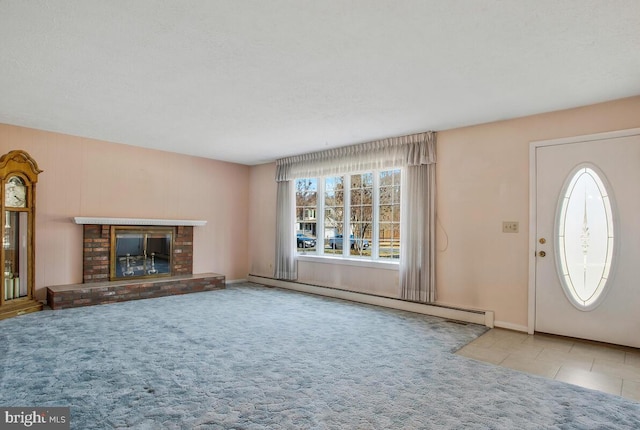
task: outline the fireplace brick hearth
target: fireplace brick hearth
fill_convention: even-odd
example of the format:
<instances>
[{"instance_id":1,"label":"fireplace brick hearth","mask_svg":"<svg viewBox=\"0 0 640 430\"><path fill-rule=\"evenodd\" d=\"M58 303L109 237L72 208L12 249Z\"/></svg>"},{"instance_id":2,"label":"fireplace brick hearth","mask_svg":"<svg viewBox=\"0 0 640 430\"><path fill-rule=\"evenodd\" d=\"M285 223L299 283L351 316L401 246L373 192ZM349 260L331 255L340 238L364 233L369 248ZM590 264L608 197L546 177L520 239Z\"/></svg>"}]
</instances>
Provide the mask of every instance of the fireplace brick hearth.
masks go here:
<instances>
[{"instance_id":1,"label":"fireplace brick hearth","mask_svg":"<svg viewBox=\"0 0 640 430\"><path fill-rule=\"evenodd\" d=\"M112 281L66 285L47 287L47 304L54 310L69 308L113 303L132 300L162 297L166 296L216 290L225 288L225 276L213 273L197 275L189 275L141 280L132 280Z\"/></svg>"},{"instance_id":2,"label":"fireplace brick hearth","mask_svg":"<svg viewBox=\"0 0 640 430\"><path fill-rule=\"evenodd\" d=\"M47 303L53 310L82 306L87 306L133 300L222 289L226 286L225 276L213 273L193 275L193 226L204 225L203 221L119 219L115 218L93 219L89 222L82 218L75 218L76 223L83 224L83 283L47 287ZM167 226L173 224L174 229L171 256L171 276L110 280L110 254L112 225L142 225L153 226L156 220L158 225Z\"/></svg>"}]
</instances>

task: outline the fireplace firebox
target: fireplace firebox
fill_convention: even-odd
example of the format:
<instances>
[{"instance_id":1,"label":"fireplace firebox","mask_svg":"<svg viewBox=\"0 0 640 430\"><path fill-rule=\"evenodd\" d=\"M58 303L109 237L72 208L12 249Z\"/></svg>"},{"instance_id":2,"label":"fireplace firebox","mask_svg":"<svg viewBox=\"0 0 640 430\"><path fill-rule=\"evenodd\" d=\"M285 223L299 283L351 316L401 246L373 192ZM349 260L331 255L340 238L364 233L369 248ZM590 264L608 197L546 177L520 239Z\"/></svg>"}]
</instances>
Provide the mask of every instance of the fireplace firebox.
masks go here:
<instances>
[{"instance_id":1,"label":"fireplace firebox","mask_svg":"<svg viewBox=\"0 0 640 430\"><path fill-rule=\"evenodd\" d=\"M117 280L127 278L141 278L171 276L172 260L174 237L174 227L152 227L111 225L110 266L110 280Z\"/></svg>"}]
</instances>

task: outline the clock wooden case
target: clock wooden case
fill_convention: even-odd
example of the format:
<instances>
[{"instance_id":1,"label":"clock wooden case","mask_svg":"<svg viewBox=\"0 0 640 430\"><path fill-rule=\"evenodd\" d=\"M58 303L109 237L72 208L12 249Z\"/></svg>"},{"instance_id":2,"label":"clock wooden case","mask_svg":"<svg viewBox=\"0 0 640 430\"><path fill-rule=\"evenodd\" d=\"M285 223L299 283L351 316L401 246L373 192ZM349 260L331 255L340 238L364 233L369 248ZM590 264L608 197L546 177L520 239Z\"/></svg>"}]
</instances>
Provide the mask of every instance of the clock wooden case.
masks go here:
<instances>
[{"instance_id":1,"label":"clock wooden case","mask_svg":"<svg viewBox=\"0 0 640 430\"><path fill-rule=\"evenodd\" d=\"M35 257L35 192L38 174L42 172L35 161L27 152L20 150L14 150L0 157L0 178L2 182L0 203L2 247L0 251L0 259L2 266L0 270L0 319L42 310L43 305L35 299L34 289Z\"/></svg>"}]
</instances>

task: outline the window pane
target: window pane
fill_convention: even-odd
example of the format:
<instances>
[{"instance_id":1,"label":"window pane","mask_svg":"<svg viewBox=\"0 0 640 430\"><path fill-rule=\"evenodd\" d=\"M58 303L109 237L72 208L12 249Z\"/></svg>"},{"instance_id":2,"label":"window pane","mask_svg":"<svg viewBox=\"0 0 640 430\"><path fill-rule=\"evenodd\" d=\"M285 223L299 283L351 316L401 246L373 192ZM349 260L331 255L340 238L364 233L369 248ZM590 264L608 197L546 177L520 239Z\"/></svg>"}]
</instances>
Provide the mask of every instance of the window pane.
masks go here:
<instances>
[{"instance_id":1,"label":"window pane","mask_svg":"<svg viewBox=\"0 0 640 430\"><path fill-rule=\"evenodd\" d=\"M362 219L362 208L359 206L355 206L357 207L351 207L351 217L352 223L356 220Z\"/></svg>"},{"instance_id":2,"label":"window pane","mask_svg":"<svg viewBox=\"0 0 640 430\"><path fill-rule=\"evenodd\" d=\"M380 211L379 218L380 222L388 222L392 221L392 217L393 207L389 205L380 205Z\"/></svg>"},{"instance_id":3,"label":"window pane","mask_svg":"<svg viewBox=\"0 0 640 430\"><path fill-rule=\"evenodd\" d=\"M398 204L400 203L400 187L399 185L395 185L392 190L393 196L393 203Z\"/></svg>"},{"instance_id":4,"label":"window pane","mask_svg":"<svg viewBox=\"0 0 640 430\"><path fill-rule=\"evenodd\" d=\"M392 218L393 222L395 222L399 223L400 221L400 208L399 204L392 206L393 213L392 211Z\"/></svg>"},{"instance_id":5,"label":"window pane","mask_svg":"<svg viewBox=\"0 0 640 430\"><path fill-rule=\"evenodd\" d=\"M382 171L384 172L380 172L380 186L386 186L393 185L393 176L392 171Z\"/></svg>"},{"instance_id":6,"label":"window pane","mask_svg":"<svg viewBox=\"0 0 640 430\"><path fill-rule=\"evenodd\" d=\"M305 199L305 205L315 207L317 204L317 193L318 192L315 191L311 192L307 192L304 197Z\"/></svg>"},{"instance_id":7,"label":"window pane","mask_svg":"<svg viewBox=\"0 0 640 430\"><path fill-rule=\"evenodd\" d=\"M400 224L398 223L393 225L393 238L391 241L390 251L391 253L391 258L399 258L400 256Z\"/></svg>"},{"instance_id":8,"label":"window pane","mask_svg":"<svg viewBox=\"0 0 640 430\"><path fill-rule=\"evenodd\" d=\"M380 181L379 230L378 228L380 241L378 245L378 251L380 259L398 259L400 254L399 250L400 244L400 191L401 171L398 169L380 172Z\"/></svg>"},{"instance_id":9,"label":"window pane","mask_svg":"<svg viewBox=\"0 0 640 430\"><path fill-rule=\"evenodd\" d=\"M316 234L317 220L316 216L317 206L317 178L302 178L296 180L296 245L299 252L315 252L316 248Z\"/></svg>"},{"instance_id":10,"label":"window pane","mask_svg":"<svg viewBox=\"0 0 640 430\"><path fill-rule=\"evenodd\" d=\"M354 205L358 205L362 204L362 191L359 189L355 189L357 190L352 189L351 192L351 204Z\"/></svg>"},{"instance_id":11,"label":"window pane","mask_svg":"<svg viewBox=\"0 0 640 430\"><path fill-rule=\"evenodd\" d=\"M380 226L380 247L379 252L380 258L399 258L400 249L399 234L399 224L393 224L389 223Z\"/></svg>"},{"instance_id":12,"label":"window pane","mask_svg":"<svg viewBox=\"0 0 640 430\"><path fill-rule=\"evenodd\" d=\"M372 212L373 198L373 173L350 175L351 191L351 203L350 224L351 228L350 249L350 255L367 257L371 256L371 246L372 233L371 235L373 221Z\"/></svg>"},{"instance_id":13,"label":"window pane","mask_svg":"<svg viewBox=\"0 0 640 430\"><path fill-rule=\"evenodd\" d=\"M388 187L381 187L380 192L380 203L381 205L394 203L393 202L393 197L391 193L390 192L390 188Z\"/></svg>"},{"instance_id":14,"label":"window pane","mask_svg":"<svg viewBox=\"0 0 640 430\"><path fill-rule=\"evenodd\" d=\"M342 238L344 227L344 177L329 177L325 178L325 184L324 197L325 205L324 228L324 252L327 254L342 254Z\"/></svg>"}]
</instances>

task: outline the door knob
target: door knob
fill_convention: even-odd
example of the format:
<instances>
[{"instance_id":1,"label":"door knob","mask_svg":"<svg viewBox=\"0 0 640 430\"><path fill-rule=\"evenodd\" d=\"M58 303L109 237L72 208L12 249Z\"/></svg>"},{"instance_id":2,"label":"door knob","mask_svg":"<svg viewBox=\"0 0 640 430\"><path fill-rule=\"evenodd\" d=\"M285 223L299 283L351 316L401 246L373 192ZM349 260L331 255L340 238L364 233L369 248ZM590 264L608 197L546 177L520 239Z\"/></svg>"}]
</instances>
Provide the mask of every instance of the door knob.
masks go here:
<instances>
[{"instance_id":1,"label":"door knob","mask_svg":"<svg viewBox=\"0 0 640 430\"><path fill-rule=\"evenodd\" d=\"M544 251L539 251L538 253L539 257L544 257L546 256L546 252Z\"/></svg>"},{"instance_id":2,"label":"door knob","mask_svg":"<svg viewBox=\"0 0 640 430\"><path fill-rule=\"evenodd\" d=\"M546 239L544 238L540 238L539 241L540 244L544 244L546 243Z\"/></svg>"}]
</instances>

